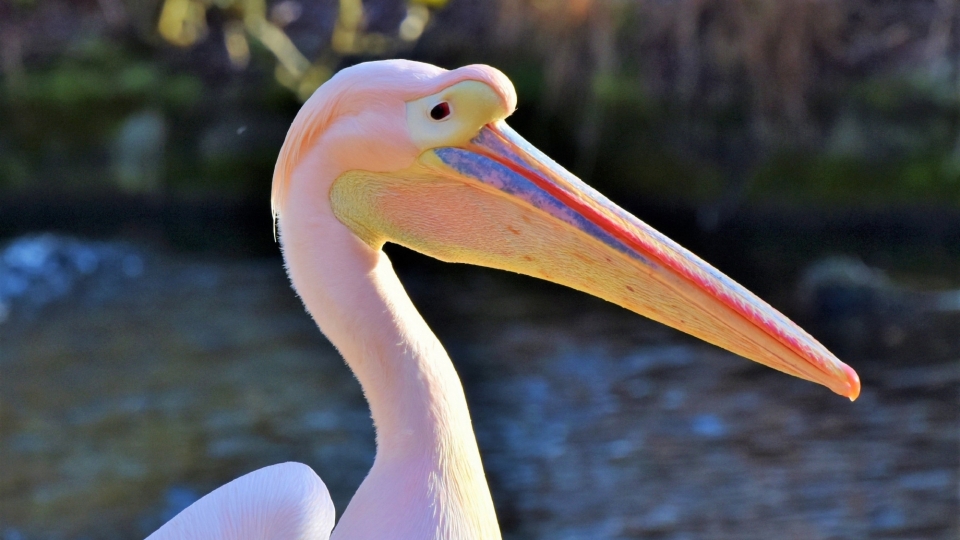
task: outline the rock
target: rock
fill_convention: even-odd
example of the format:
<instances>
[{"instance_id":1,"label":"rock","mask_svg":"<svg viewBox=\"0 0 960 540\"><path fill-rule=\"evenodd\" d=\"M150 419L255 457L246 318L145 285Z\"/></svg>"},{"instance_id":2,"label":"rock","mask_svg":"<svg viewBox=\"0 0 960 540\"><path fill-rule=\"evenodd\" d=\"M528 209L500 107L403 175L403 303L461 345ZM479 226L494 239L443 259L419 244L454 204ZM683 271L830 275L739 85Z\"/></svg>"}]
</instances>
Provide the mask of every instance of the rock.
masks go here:
<instances>
[{"instance_id":1,"label":"rock","mask_svg":"<svg viewBox=\"0 0 960 540\"><path fill-rule=\"evenodd\" d=\"M106 289L110 283L138 277L144 272L144 261L138 253L125 244L78 240L73 238L51 234L41 234L22 237L11 241L0 250L0 323L20 314L27 315L35 313L42 307L61 300L85 285L96 281L99 289Z\"/></svg>"}]
</instances>

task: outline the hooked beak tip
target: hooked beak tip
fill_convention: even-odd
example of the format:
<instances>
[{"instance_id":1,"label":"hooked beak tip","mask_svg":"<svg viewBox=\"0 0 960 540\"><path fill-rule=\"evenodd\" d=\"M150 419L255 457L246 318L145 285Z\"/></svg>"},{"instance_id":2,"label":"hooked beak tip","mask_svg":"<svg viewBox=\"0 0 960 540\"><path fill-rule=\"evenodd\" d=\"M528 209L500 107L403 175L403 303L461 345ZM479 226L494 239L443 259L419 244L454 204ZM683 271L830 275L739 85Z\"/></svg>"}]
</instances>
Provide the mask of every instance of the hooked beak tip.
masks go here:
<instances>
[{"instance_id":1,"label":"hooked beak tip","mask_svg":"<svg viewBox=\"0 0 960 540\"><path fill-rule=\"evenodd\" d=\"M850 367L843 363L842 368L846 375L848 386L848 390L846 395L851 401L855 401L859 397L861 389L861 383L858 374Z\"/></svg>"}]
</instances>

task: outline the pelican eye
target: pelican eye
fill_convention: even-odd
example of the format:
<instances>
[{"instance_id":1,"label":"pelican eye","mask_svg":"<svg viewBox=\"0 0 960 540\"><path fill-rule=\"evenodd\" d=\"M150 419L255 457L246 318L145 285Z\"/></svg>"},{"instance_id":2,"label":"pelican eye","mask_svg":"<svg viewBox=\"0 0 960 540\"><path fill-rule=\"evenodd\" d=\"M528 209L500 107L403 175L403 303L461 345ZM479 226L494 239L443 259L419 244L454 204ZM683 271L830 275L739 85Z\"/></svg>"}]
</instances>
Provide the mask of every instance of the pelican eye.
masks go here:
<instances>
[{"instance_id":1,"label":"pelican eye","mask_svg":"<svg viewBox=\"0 0 960 540\"><path fill-rule=\"evenodd\" d=\"M438 121L443 120L449 116L451 112L450 105L446 102L440 102L431 109L429 114L432 119Z\"/></svg>"}]
</instances>

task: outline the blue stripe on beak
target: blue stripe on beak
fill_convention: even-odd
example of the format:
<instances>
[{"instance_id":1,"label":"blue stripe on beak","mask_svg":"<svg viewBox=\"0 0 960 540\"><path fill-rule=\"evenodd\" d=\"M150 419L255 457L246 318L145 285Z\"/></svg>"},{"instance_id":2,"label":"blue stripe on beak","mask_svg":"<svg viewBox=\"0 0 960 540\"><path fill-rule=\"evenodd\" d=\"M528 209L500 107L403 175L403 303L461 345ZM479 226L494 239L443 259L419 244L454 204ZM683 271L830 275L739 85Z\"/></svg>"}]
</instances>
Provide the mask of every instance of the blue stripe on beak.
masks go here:
<instances>
[{"instance_id":1,"label":"blue stripe on beak","mask_svg":"<svg viewBox=\"0 0 960 540\"><path fill-rule=\"evenodd\" d=\"M529 179L500 163L487 157L461 148L447 147L433 150L442 162L462 175L473 179L522 200L556 218L571 225L611 247L648 266L655 267L654 263L612 236L595 224L536 185ZM508 160L513 157L511 152L501 151ZM519 165L522 161L510 159Z\"/></svg>"}]
</instances>

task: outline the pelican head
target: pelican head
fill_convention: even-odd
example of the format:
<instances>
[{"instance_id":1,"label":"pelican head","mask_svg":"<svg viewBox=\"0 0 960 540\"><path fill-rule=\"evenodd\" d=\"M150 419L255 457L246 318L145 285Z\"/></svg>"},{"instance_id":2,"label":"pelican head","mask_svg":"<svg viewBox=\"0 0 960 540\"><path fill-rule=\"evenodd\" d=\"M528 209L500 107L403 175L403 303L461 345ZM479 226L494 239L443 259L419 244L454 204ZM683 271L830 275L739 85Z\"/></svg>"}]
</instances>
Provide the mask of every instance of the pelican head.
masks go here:
<instances>
[{"instance_id":1,"label":"pelican head","mask_svg":"<svg viewBox=\"0 0 960 540\"><path fill-rule=\"evenodd\" d=\"M361 64L341 71L312 96L290 130L275 171L272 204L277 215L288 205L287 184L310 150L327 140L326 162L321 165L335 172L313 190L318 200L310 201L333 215L374 251L389 241L444 261L466 263L506 270L551 281L594 295L772 368L820 384L852 400L859 396L860 384L857 374L782 314L707 263L605 198L520 137L504 120L516 109L516 93L507 76L488 66L469 66L451 71L407 60Z\"/></svg>"}]
</instances>

